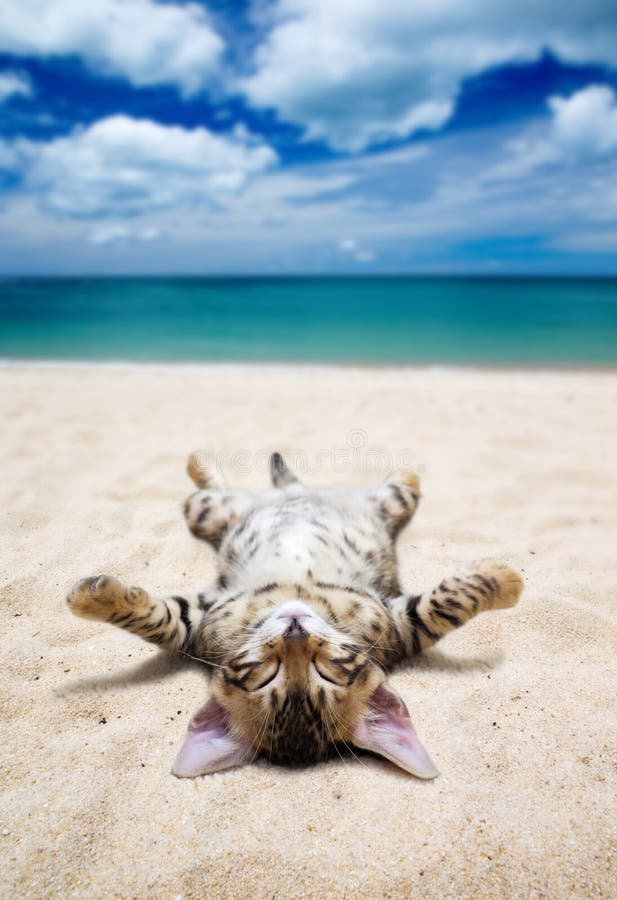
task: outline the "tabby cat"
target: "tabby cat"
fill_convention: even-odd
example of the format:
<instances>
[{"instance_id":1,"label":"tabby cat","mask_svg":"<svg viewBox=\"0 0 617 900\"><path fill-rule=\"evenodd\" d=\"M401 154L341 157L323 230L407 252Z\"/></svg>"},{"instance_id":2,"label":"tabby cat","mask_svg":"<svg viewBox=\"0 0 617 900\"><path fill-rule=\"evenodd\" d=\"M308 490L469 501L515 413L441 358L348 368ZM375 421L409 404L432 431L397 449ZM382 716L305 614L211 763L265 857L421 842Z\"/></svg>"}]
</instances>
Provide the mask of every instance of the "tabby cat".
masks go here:
<instances>
[{"instance_id":1,"label":"tabby cat","mask_svg":"<svg viewBox=\"0 0 617 900\"><path fill-rule=\"evenodd\" d=\"M521 577L501 563L486 560L469 573L445 579L433 590L416 596L403 593L398 581L395 545L398 534L413 516L419 501L419 480L412 472L399 472L374 489L307 488L291 473L280 454L271 455L271 489L255 494L227 490L217 471L202 464L194 454L187 470L199 489L187 499L183 510L191 533L215 547L219 565L217 582L201 594L154 599L140 587L127 587L111 576L97 576L79 581L67 596L69 608L78 616L112 623L168 650L186 653L212 665L211 698L190 721L187 737L171 771L179 777L191 777L240 765L262 755L279 764L307 764L322 760L346 746L366 749L382 756L413 775L430 779L438 773L415 733L405 703L387 683L386 672L396 664L419 653L481 611L514 607L522 589Z\"/></svg>"}]
</instances>

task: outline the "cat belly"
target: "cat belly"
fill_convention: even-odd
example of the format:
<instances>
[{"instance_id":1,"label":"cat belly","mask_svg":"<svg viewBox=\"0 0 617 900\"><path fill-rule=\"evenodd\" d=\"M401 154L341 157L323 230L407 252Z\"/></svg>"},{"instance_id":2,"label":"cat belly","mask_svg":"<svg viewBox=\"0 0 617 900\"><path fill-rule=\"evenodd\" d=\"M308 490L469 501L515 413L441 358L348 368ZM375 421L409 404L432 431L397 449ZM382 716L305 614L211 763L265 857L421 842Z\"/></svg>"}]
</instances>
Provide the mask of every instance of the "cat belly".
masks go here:
<instances>
[{"instance_id":1,"label":"cat belly","mask_svg":"<svg viewBox=\"0 0 617 900\"><path fill-rule=\"evenodd\" d=\"M242 567L243 581L253 585L261 584L265 582L294 583L302 583L311 578L319 580L345 582L350 580L353 574L349 566L338 552L336 542L331 540L324 544L319 535L313 531L308 523L296 523L287 527L276 536L260 547L251 559L246 561Z\"/></svg>"},{"instance_id":2,"label":"cat belly","mask_svg":"<svg viewBox=\"0 0 617 900\"><path fill-rule=\"evenodd\" d=\"M261 510L251 516L250 525L242 530L236 541L232 539L226 551L228 556L231 550L234 561L233 570L236 578L246 587L257 587L270 582L285 584L303 583L310 579L346 584L358 579L359 557L345 543L343 536L346 532L343 517L334 509L308 504Z\"/></svg>"}]
</instances>

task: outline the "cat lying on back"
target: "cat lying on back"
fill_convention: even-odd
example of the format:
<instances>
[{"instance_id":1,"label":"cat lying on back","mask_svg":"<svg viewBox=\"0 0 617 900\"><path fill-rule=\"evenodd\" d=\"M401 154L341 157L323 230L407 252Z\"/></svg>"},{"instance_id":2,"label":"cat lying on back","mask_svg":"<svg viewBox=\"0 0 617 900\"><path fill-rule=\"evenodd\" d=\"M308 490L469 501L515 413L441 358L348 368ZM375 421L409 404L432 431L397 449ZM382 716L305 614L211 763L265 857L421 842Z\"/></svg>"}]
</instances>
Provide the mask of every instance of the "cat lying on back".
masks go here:
<instances>
[{"instance_id":1,"label":"cat lying on back","mask_svg":"<svg viewBox=\"0 0 617 900\"><path fill-rule=\"evenodd\" d=\"M178 776L196 776L247 763L260 753L276 763L305 764L322 760L344 745L368 749L420 778L432 778L438 773L416 735L404 702L388 684L385 671L427 648L481 611L514 607L523 587L520 576L499 562L485 561L468 574L445 579L433 590L413 597L402 592L398 582L395 541L415 512L420 495L417 475L403 472L370 489L306 488L293 476L278 453L271 456L272 489L257 493L227 491L218 474L201 465L195 455L189 461L189 473L199 489L188 498L183 511L192 534L210 543L218 553L218 582L201 594L155 599L140 587L127 587L113 577L99 576L78 581L66 598L75 615L112 623L166 649L186 653L213 665L211 698L190 721L187 737L172 770Z\"/></svg>"}]
</instances>

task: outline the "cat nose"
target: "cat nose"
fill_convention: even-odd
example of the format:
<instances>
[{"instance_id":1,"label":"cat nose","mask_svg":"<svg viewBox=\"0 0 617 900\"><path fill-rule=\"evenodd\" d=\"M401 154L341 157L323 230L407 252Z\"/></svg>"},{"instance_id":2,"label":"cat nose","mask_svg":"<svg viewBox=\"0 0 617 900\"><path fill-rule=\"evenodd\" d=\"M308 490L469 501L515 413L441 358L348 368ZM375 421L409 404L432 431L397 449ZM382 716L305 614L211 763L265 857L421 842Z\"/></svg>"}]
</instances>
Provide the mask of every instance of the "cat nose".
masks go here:
<instances>
[{"instance_id":1,"label":"cat nose","mask_svg":"<svg viewBox=\"0 0 617 900\"><path fill-rule=\"evenodd\" d=\"M278 608L277 613L277 618L291 620L292 616L299 619L312 615L312 610L305 604L298 601L288 601Z\"/></svg>"},{"instance_id":2,"label":"cat nose","mask_svg":"<svg viewBox=\"0 0 617 900\"><path fill-rule=\"evenodd\" d=\"M283 634L283 638L286 640L293 639L304 639L308 637L308 633L304 628L298 618L292 616L288 627Z\"/></svg>"}]
</instances>

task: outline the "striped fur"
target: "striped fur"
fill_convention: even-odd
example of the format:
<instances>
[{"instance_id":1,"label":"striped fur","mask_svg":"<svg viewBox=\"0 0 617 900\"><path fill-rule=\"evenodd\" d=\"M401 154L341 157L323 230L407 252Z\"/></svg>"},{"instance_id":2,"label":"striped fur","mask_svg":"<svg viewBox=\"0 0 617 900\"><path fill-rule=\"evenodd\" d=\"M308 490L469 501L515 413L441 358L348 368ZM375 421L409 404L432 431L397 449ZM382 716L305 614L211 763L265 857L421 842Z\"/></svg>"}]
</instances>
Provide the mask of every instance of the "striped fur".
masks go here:
<instances>
[{"instance_id":1,"label":"striped fur","mask_svg":"<svg viewBox=\"0 0 617 900\"><path fill-rule=\"evenodd\" d=\"M184 512L189 529L196 537L209 543L218 553L218 578L210 588L196 595L154 599L142 588L129 588L107 575L78 581L67 598L74 614L111 623L166 649L187 653L213 665L212 694L231 733L255 754L264 754L274 762L303 764L318 761L354 742L359 722L370 714L372 700L385 685L386 670L426 649L482 611L514 606L523 587L519 576L504 565L487 560L465 575L445 579L433 591L409 596L399 586L395 545L397 536L414 515L420 496L417 475L397 472L379 486L368 490L312 489L302 486L277 453L271 459L272 488L256 494L229 491L218 476L191 457L188 470L198 489L185 503Z\"/></svg>"}]
</instances>

